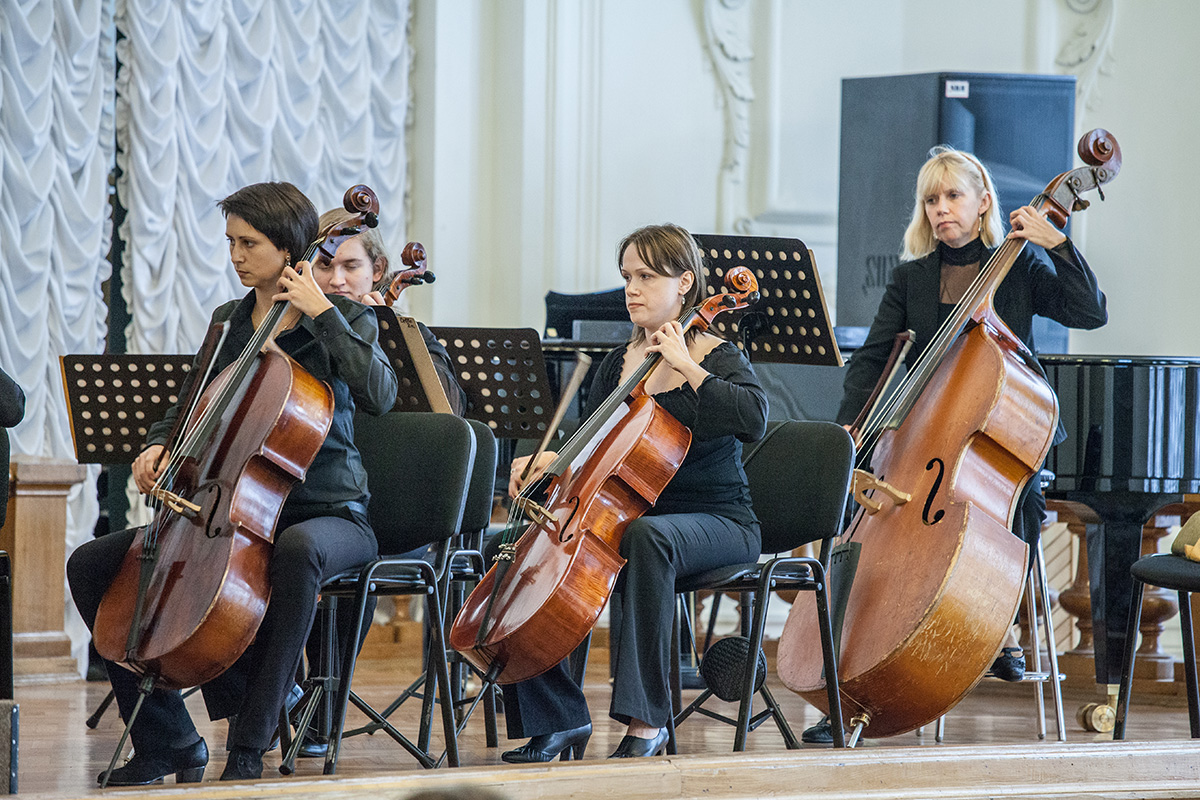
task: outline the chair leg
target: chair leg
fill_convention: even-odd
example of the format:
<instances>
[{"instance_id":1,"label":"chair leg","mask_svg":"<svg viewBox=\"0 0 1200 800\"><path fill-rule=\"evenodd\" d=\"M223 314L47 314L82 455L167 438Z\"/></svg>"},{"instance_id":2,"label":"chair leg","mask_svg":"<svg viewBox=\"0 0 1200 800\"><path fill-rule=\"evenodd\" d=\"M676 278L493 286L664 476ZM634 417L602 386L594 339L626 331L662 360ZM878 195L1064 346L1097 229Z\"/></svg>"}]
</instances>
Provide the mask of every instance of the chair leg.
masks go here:
<instances>
[{"instance_id":1,"label":"chair leg","mask_svg":"<svg viewBox=\"0 0 1200 800\"><path fill-rule=\"evenodd\" d=\"M453 698L451 692L448 663L446 656L445 626L440 622L430 627L434 636L431 651L435 653L434 666L437 676L431 676L436 682L440 701L442 705L442 719L446 750L444 754L449 767L459 767L459 756L457 742L457 730ZM436 590L427 595L428 608L432 619L442 621L441 604L438 594Z\"/></svg>"},{"instance_id":2,"label":"chair leg","mask_svg":"<svg viewBox=\"0 0 1200 800\"><path fill-rule=\"evenodd\" d=\"M1140 580L1134 578L1133 583L1131 603L1126 632L1125 649L1123 656L1121 678L1113 732L1113 740L1123 740L1125 736L1125 726L1130 698L1133 671L1135 662L1144 586ZM1182 605L1180 609L1181 615L1183 611ZM1190 620L1190 608L1188 612Z\"/></svg>"},{"instance_id":3,"label":"chair leg","mask_svg":"<svg viewBox=\"0 0 1200 800\"><path fill-rule=\"evenodd\" d=\"M1188 699L1190 730L1192 738L1200 738L1200 691L1198 687L1193 625L1189 592L1181 590L1179 594L1179 604L1185 666L1185 676Z\"/></svg>"},{"instance_id":4,"label":"chair leg","mask_svg":"<svg viewBox=\"0 0 1200 800\"><path fill-rule=\"evenodd\" d=\"M290 733L290 721L287 707L281 709L280 730L280 741L283 757L279 770L284 776L294 773L295 762L306 735L315 719L319 738L326 738L333 709L332 703L337 684L337 668L336 597L323 597L319 601L316 626L320 633L319 664L310 664L310 674L305 680L305 693L297 708L299 713L294 738Z\"/></svg>"},{"instance_id":5,"label":"chair leg","mask_svg":"<svg viewBox=\"0 0 1200 800\"><path fill-rule=\"evenodd\" d=\"M1039 537L1035 559L1038 583L1040 587L1041 614L1047 651L1051 689L1051 695L1055 708L1057 732L1057 741L1066 742L1066 726L1064 717L1061 676L1057 656L1057 647L1051 605L1048 579L1045 567L1044 551Z\"/></svg>"},{"instance_id":6,"label":"chair leg","mask_svg":"<svg viewBox=\"0 0 1200 800\"><path fill-rule=\"evenodd\" d=\"M672 629L669 663L670 663L668 679L671 698L671 713L667 725L668 740L666 750L667 755L677 755L677 745L675 727L675 716L680 713L682 704L680 665L681 644L679 604L679 595L676 595L676 609Z\"/></svg>"},{"instance_id":7,"label":"chair leg","mask_svg":"<svg viewBox=\"0 0 1200 800\"><path fill-rule=\"evenodd\" d=\"M1027 619L1029 624L1031 657L1026 669L1035 673L1041 673L1042 669L1040 635L1039 626L1041 621L1037 606L1037 592L1032 568L1027 574L1025 584L1025 602ZM1032 681L1034 690L1036 714L1036 733L1039 741L1045 740L1046 735L1044 690L1040 680Z\"/></svg>"},{"instance_id":8,"label":"chair leg","mask_svg":"<svg viewBox=\"0 0 1200 800\"><path fill-rule=\"evenodd\" d=\"M823 655L830 723L835 747L846 747L843 723L843 717L840 701L840 688L837 667L837 661L828 600L828 580L824 570L819 563L813 566L814 577L819 583L816 593L818 619Z\"/></svg>"},{"instance_id":9,"label":"chair leg","mask_svg":"<svg viewBox=\"0 0 1200 800\"><path fill-rule=\"evenodd\" d=\"M752 611L747 656L742 677L742 695L740 699L734 746L734 752L744 751L753 713L753 701L759 654L761 649L772 586L774 582L773 567L764 568L756 592L742 592L741 599L743 610ZM773 718L788 749L798 749L800 744L778 707L764 681L760 692L767 707Z\"/></svg>"}]
</instances>

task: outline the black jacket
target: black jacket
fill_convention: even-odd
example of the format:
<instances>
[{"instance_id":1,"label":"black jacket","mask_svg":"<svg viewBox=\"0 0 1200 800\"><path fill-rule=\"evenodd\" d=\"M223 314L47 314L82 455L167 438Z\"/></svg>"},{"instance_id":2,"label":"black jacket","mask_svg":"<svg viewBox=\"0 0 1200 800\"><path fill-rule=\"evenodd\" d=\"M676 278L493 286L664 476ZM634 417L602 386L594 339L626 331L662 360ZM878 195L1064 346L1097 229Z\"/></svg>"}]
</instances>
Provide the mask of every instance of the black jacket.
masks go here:
<instances>
[{"instance_id":1,"label":"black jacket","mask_svg":"<svg viewBox=\"0 0 1200 800\"><path fill-rule=\"evenodd\" d=\"M1068 327L1091 330L1107 323L1106 298L1085 259L1069 240L1055 248L1044 251L1027 244L996 292L994 304L996 311L1013 332L1036 354L1031 322L1035 314L1050 318ZM836 420L843 425L852 422L861 410L883 371L896 334L908 329L915 332L915 342L905 362L910 369L939 328L941 262L937 250L921 259L900 264L893 272L867 338L862 347L853 353L844 381L844 396ZM1049 253L1053 266L1038 256L1034 251Z\"/></svg>"},{"instance_id":2,"label":"black jacket","mask_svg":"<svg viewBox=\"0 0 1200 800\"><path fill-rule=\"evenodd\" d=\"M368 495L366 474L353 439L353 417L356 409L375 416L389 411L394 405L397 389L397 376L378 344L378 322L369 307L341 297L327 296L335 306L313 319L303 315L300 323L275 337L279 347L315 377L328 383L333 391L335 406L331 428L304 481L291 490L285 506L302 514L301 509L312 508L314 514L354 502L366 507ZM237 359L255 331L250 317L255 297L252 291L242 299L221 305L212 315L212 322L230 321L231 328L214 366L214 375ZM147 445L165 443L179 410L178 404L148 431ZM178 395L184 399L189 393L191 377L199 372L193 368Z\"/></svg>"}]
</instances>

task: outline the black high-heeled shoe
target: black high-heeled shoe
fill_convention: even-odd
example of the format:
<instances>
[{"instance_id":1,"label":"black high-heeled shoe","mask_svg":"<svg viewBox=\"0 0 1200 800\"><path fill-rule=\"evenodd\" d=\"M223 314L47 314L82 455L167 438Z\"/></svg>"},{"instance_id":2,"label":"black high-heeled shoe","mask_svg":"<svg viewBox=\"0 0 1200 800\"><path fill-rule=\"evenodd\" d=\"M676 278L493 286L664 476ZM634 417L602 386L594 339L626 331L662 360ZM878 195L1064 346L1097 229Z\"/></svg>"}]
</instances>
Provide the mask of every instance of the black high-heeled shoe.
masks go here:
<instances>
[{"instance_id":1,"label":"black high-heeled shoe","mask_svg":"<svg viewBox=\"0 0 1200 800\"><path fill-rule=\"evenodd\" d=\"M630 735L624 735L616 750L608 758L632 758L654 756L664 750L668 742L669 737L667 729L663 727L653 738L647 739Z\"/></svg>"},{"instance_id":2,"label":"black high-heeled shoe","mask_svg":"<svg viewBox=\"0 0 1200 800\"><path fill-rule=\"evenodd\" d=\"M565 731L539 735L531 738L529 742L518 748L502 753L501 758L508 763L541 763L548 762L562 754L566 754L566 760L572 756L577 759L581 759L593 726L589 723L583 726Z\"/></svg>"},{"instance_id":3,"label":"black high-heeled shoe","mask_svg":"<svg viewBox=\"0 0 1200 800\"><path fill-rule=\"evenodd\" d=\"M208 751L204 739L200 738L197 742L185 747L148 752L136 751L127 764L112 771L107 786L129 786L146 785L161 782L166 775L174 773L177 784L201 782L208 758ZM102 783L104 776L102 772L97 778L97 782Z\"/></svg>"}]
</instances>

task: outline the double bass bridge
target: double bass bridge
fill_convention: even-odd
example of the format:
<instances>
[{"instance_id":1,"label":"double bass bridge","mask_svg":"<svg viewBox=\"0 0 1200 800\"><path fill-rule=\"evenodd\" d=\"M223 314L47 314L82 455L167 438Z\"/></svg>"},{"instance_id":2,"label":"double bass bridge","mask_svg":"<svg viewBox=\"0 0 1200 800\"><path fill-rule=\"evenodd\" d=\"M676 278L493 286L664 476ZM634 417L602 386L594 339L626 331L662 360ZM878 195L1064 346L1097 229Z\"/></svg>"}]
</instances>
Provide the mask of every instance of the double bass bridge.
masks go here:
<instances>
[{"instance_id":1,"label":"double bass bridge","mask_svg":"<svg viewBox=\"0 0 1200 800\"><path fill-rule=\"evenodd\" d=\"M912 495L899 489L874 475L862 469L854 469L852 475L852 484L851 489L854 500L863 507L867 514L874 514L883 509L883 502L868 496L868 492L877 491L889 499L893 505L902 505L912 500Z\"/></svg>"}]
</instances>

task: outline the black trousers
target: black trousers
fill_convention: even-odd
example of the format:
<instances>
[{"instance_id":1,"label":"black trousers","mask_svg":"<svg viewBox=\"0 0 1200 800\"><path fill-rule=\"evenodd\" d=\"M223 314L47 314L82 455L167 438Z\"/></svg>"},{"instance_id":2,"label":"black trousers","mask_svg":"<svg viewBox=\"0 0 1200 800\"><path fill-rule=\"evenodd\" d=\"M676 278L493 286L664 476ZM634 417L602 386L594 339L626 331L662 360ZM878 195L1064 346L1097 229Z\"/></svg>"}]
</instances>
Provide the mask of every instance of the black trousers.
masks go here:
<instances>
[{"instance_id":1,"label":"black trousers","mask_svg":"<svg viewBox=\"0 0 1200 800\"><path fill-rule=\"evenodd\" d=\"M255 641L230 669L201 688L212 720L238 715L231 739L233 746L265 750L273 737L286 694L292 686L314 618L320 585L336 574L361 565L377 556L377 542L365 518L350 510L334 511L336 515L297 519L285 509L277 532L270 565L271 597ZM128 529L89 541L73 552L67 563L67 577L74 601L90 630L101 602L136 534ZM135 750L145 753L187 746L199 737L178 691L157 689L145 700L130 734ZM138 676L117 664L105 663L122 718L128 720L137 698Z\"/></svg>"},{"instance_id":2,"label":"black trousers","mask_svg":"<svg viewBox=\"0 0 1200 800\"><path fill-rule=\"evenodd\" d=\"M1032 566L1037 550L1043 524L1045 520L1046 502L1037 473L1036 473L1025 486L1018 500L1012 527L1013 533L1030 547L1026 569Z\"/></svg>"},{"instance_id":3,"label":"black trousers","mask_svg":"<svg viewBox=\"0 0 1200 800\"><path fill-rule=\"evenodd\" d=\"M615 670L610 716L626 725L634 718L656 726L665 726L672 712L669 688L670 646L674 612L676 578L696 574L728 564L756 561L760 553L761 537L758 525L743 525L723 517L707 514L672 514L642 517L630 523L623 536L619 552L628 560L615 586L622 600L610 621L613 663ZM580 727L591 720L582 689L571 678L565 662L534 678L503 687L508 738L522 738Z\"/></svg>"}]
</instances>

